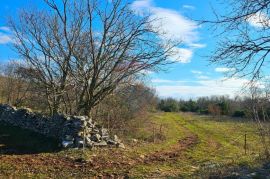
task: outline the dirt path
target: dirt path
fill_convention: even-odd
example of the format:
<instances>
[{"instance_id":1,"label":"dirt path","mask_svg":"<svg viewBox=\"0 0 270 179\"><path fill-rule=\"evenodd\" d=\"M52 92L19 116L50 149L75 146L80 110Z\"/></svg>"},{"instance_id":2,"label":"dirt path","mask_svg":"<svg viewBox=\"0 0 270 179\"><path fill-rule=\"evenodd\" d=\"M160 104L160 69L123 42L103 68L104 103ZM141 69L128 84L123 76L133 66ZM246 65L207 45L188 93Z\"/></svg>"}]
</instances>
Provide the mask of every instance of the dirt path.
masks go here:
<instances>
[{"instance_id":1,"label":"dirt path","mask_svg":"<svg viewBox=\"0 0 270 179\"><path fill-rule=\"evenodd\" d=\"M168 151L162 151L156 152L146 157L144 161L146 163L162 162L170 160L175 160L179 158L183 157L182 154L185 151L191 148L196 145L199 141L198 136L194 134L190 134L190 135L180 140L179 141L176 145L172 146L170 150Z\"/></svg>"},{"instance_id":2,"label":"dirt path","mask_svg":"<svg viewBox=\"0 0 270 179\"><path fill-rule=\"evenodd\" d=\"M182 160L185 159L185 152L191 149L199 143L200 141L199 137L181 124L177 122L176 124L179 129L183 131L183 135L179 136L180 139L169 147L163 150L147 152L143 155L139 154L131 147L125 150L113 149L103 149L90 153L89 160L85 160L79 157L75 157L64 152L62 153L35 154L13 155L0 155L0 179L2 177L10 176L16 178L16 176L29 176L33 178L47 176L44 178L84 178L88 178L91 176L101 176L106 178L129 176L132 169L141 166L151 166L162 165L166 163L169 164L174 165L175 162L182 163ZM149 175L153 176L150 171Z\"/></svg>"},{"instance_id":3,"label":"dirt path","mask_svg":"<svg viewBox=\"0 0 270 179\"><path fill-rule=\"evenodd\" d=\"M129 170L138 165L143 164L147 165L159 162L172 162L176 160L181 159L183 152L197 144L199 140L197 136L191 134L183 139L179 140L179 142L173 146L168 150L164 151L160 151L152 153L142 158L142 157L127 158L124 153L126 151L115 150L111 153L107 154L112 155L114 159L108 159L107 156L99 155L92 157L90 161L85 161L81 159L76 159L68 157L64 157L56 156L52 154L46 155L42 154L24 155L4 155L0 156L0 161L8 166L12 166L12 168L20 173L40 174L49 175L49 177L53 177L58 176L69 174L68 178L69 177L78 176L78 172L81 177L90 176L105 176L109 177L116 176L123 176L128 175ZM119 171L119 173L115 172L106 172L106 169L111 169L115 171Z\"/></svg>"}]
</instances>

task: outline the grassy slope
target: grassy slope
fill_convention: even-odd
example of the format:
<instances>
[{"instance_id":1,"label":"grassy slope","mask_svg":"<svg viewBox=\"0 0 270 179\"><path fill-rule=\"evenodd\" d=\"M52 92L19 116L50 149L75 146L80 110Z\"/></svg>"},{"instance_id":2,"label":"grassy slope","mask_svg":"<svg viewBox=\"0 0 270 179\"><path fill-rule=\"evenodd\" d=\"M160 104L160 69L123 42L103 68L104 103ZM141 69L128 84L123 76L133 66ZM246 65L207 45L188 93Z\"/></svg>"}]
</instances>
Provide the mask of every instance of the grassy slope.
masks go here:
<instances>
[{"instance_id":1,"label":"grassy slope","mask_svg":"<svg viewBox=\"0 0 270 179\"><path fill-rule=\"evenodd\" d=\"M153 123L163 126L162 133L166 138L166 140L154 142L141 142L137 144L129 144L126 150L112 149L99 149L92 151L87 151L83 154L83 158L89 162L82 164L75 159L82 157L81 151L77 150L71 150L48 154L12 156L8 155L4 155L0 156L0 176L10 176L53 177L59 177L63 176L74 177L85 177L102 174L107 176L116 175L126 175L134 177L156 177L165 176L180 177L188 177L196 175L219 169L222 173L223 168L243 165L253 166L258 164L257 160L260 149L258 137L255 133L255 128L253 123L249 122L234 121L225 119L221 120L217 120L206 117L195 116L187 114L164 113L154 114L150 118ZM141 129L139 134L132 135L142 139L148 139L152 137L153 133L152 126L148 125ZM244 139L243 135L246 131L248 135L248 155L244 155L243 144L244 146ZM29 163L30 157L32 161Z\"/></svg>"},{"instance_id":2,"label":"grassy slope","mask_svg":"<svg viewBox=\"0 0 270 179\"><path fill-rule=\"evenodd\" d=\"M250 122L240 121L228 119L219 120L213 119L209 119L209 117L202 117L186 115L183 115L182 125L187 127L191 131L199 136L200 143L187 153L190 159L189 163L197 168L199 173L203 173L207 171L213 172L213 171L225 169L229 167L245 166L254 167L259 164L258 161L259 156L262 152L262 147L259 142L259 136L255 133L257 132L255 123ZM247 155L244 154L244 136L245 132L247 135Z\"/></svg>"},{"instance_id":3,"label":"grassy slope","mask_svg":"<svg viewBox=\"0 0 270 179\"><path fill-rule=\"evenodd\" d=\"M170 175L187 177L196 173L200 175L207 172L215 171L219 168L222 172L223 168L245 165L252 167L257 165L258 163L257 159L262 150L259 141L259 137L256 133L256 128L254 123L234 120L222 119L223 120L213 119L208 116L196 116L188 114L177 114L167 113L161 116L162 120L170 121L169 131L171 132L171 138L165 143L170 143L172 144L178 141L178 139L191 134L198 136L199 141L196 145L182 153L181 157L177 160L158 163L154 163L151 165L142 165L140 169L145 169L134 173L138 174L143 172L144 175L155 172L169 177ZM247 155L244 155L244 134L247 133L248 145ZM173 128L178 128L178 130L182 131L180 135L177 130L173 133ZM164 150L166 150L166 145L164 145ZM138 167L133 170L137 171ZM167 150L169 150L169 145Z\"/></svg>"}]
</instances>

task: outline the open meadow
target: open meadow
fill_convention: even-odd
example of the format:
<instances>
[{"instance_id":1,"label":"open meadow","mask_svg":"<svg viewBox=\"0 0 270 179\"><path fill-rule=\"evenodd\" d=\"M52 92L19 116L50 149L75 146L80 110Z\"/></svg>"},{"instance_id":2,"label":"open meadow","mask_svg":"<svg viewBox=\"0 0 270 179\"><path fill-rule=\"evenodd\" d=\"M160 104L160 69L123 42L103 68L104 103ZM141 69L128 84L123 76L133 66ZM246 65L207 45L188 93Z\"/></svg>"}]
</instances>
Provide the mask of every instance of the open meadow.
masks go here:
<instances>
[{"instance_id":1,"label":"open meadow","mask_svg":"<svg viewBox=\"0 0 270 179\"><path fill-rule=\"evenodd\" d=\"M56 0L0 0L0 179L12 178L54 178L58 179L75 178L124 178L156 178L243 179L270 179L270 0L210 0L206 1L186 0Z\"/></svg>"},{"instance_id":2,"label":"open meadow","mask_svg":"<svg viewBox=\"0 0 270 179\"><path fill-rule=\"evenodd\" d=\"M148 117L151 122L137 129L136 131L121 137L124 141L126 148L122 149L111 148L87 149L84 151L81 149L75 149L61 151L57 150L56 141L48 140L41 140L41 137L28 131L16 129L17 132L13 132L14 128L1 123L0 130L0 178L7 178L5 177L18 178L26 177L35 178L76 178L103 177L160 178L164 177L191 178L206 178L210 176L246 176L250 175L256 177L270 172L264 160L263 150L255 123L242 120L236 118L203 116L196 115L189 113L155 113ZM245 133L246 135L246 154L245 151Z\"/></svg>"}]
</instances>

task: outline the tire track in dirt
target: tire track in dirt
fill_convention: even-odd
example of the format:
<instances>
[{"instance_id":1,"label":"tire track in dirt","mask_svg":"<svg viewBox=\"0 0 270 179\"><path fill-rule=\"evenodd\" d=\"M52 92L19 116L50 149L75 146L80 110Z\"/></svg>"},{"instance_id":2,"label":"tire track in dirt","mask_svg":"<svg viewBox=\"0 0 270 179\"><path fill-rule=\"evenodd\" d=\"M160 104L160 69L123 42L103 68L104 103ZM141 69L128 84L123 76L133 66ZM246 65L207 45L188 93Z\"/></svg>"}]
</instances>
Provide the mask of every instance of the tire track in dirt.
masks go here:
<instances>
[{"instance_id":1,"label":"tire track in dirt","mask_svg":"<svg viewBox=\"0 0 270 179\"><path fill-rule=\"evenodd\" d=\"M178 159L182 157L183 152L195 146L199 141L198 136L194 134L191 134L186 137L178 141L178 143L172 146L170 150L154 152L155 153L150 154L144 158L124 158L122 151L117 151L112 154L119 158L119 161L107 160L101 156L96 156L91 159L91 161L78 161L78 160L66 157L48 156L43 156L42 154L26 155L16 155L10 156L8 155L0 156L0 161L10 164L15 165L17 171L34 173L47 172L49 171L53 173L63 169L71 172L71 173L80 171L82 175L87 176L96 173L102 174L102 176L108 176L108 174L103 172L104 169L113 168L116 170L120 170L121 168L122 173L115 173L115 176L122 176L134 167L141 164L151 164L160 162L173 161Z\"/></svg>"},{"instance_id":2,"label":"tire track in dirt","mask_svg":"<svg viewBox=\"0 0 270 179\"><path fill-rule=\"evenodd\" d=\"M78 173L80 172L82 176L92 176L97 174L107 177L105 176L111 177L112 175L106 172L105 173L106 169L112 169L117 172L113 172L114 176L123 176L128 175L129 171L133 168L139 165L143 164L148 165L167 162L172 162L180 159L185 157L185 151L191 149L200 142L199 136L193 133L187 128L179 124L185 131L185 138L179 139L177 143L173 145L169 148L165 150L152 152L143 157L139 157L138 154L133 157L129 157L125 156L125 151L119 150L110 150L108 155L97 155L92 157L89 161L75 159L73 158L60 156L50 155L35 154L31 155L0 155L0 161L13 165L17 171L27 171L31 173L36 173L50 171L48 172L52 172L52 175L57 174L57 171L61 171L63 170L68 171L71 173ZM108 158L109 155L113 156Z\"/></svg>"},{"instance_id":3,"label":"tire track in dirt","mask_svg":"<svg viewBox=\"0 0 270 179\"><path fill-rule=\"evenodd\" d=\"M151 154L145 158L144 163L165 162L163 161L175 160L178 158L183 157L181 156L186 150L190 149L199 143L199 139L197 135L195 134L191 134L186 137L178 141L178 142L176 145L172 146L170 150L166 151L161 151Z\"/></svg>"}]
</instances>

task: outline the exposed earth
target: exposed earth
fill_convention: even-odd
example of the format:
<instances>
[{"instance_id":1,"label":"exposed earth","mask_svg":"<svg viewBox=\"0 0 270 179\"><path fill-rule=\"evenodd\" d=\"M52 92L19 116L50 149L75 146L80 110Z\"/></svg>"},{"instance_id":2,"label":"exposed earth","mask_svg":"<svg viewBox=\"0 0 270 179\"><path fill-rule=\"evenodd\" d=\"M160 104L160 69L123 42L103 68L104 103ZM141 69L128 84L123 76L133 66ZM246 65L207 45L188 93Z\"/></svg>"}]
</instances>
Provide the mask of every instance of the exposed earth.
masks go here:
<instances>
[{"instance_id":1,"label":"exposed earth","mask_svg":"<svg viewBox=\"0 0 270 179\"><path fill-rule=\"evenodd\" d=\"M154 114L149 118L157 125L162 125L163 129L159 133L155 133L154 142L149 139L153 139L152 126L147 125L137 134L131 135L125 139L126 149L112 148L99 148L92 150L73 149L60 151L56 144L50 140L44 141L47 145L41 146L40 150L34 151L30 146L37 146L39 138L28 131L21 131L17 128L15 133L11 132L14 127L0 127L0 178L4 178L8 177L15 178L89 178L93 177L114 178L204 178L270 178L270 164L263 156L263 151L259 142L259 137L255 132L254 124L250 122L246 123L238 119L216 118L212 118L208 116L196 116L191 114L163 113ZM247 155L244 154L243 147L243 138L241 137L244 132L248 132L248 150ZM27 139L37 142L23 142ZM20 145L14 145L21 139Z\"/></svg>"}]
</instances>

